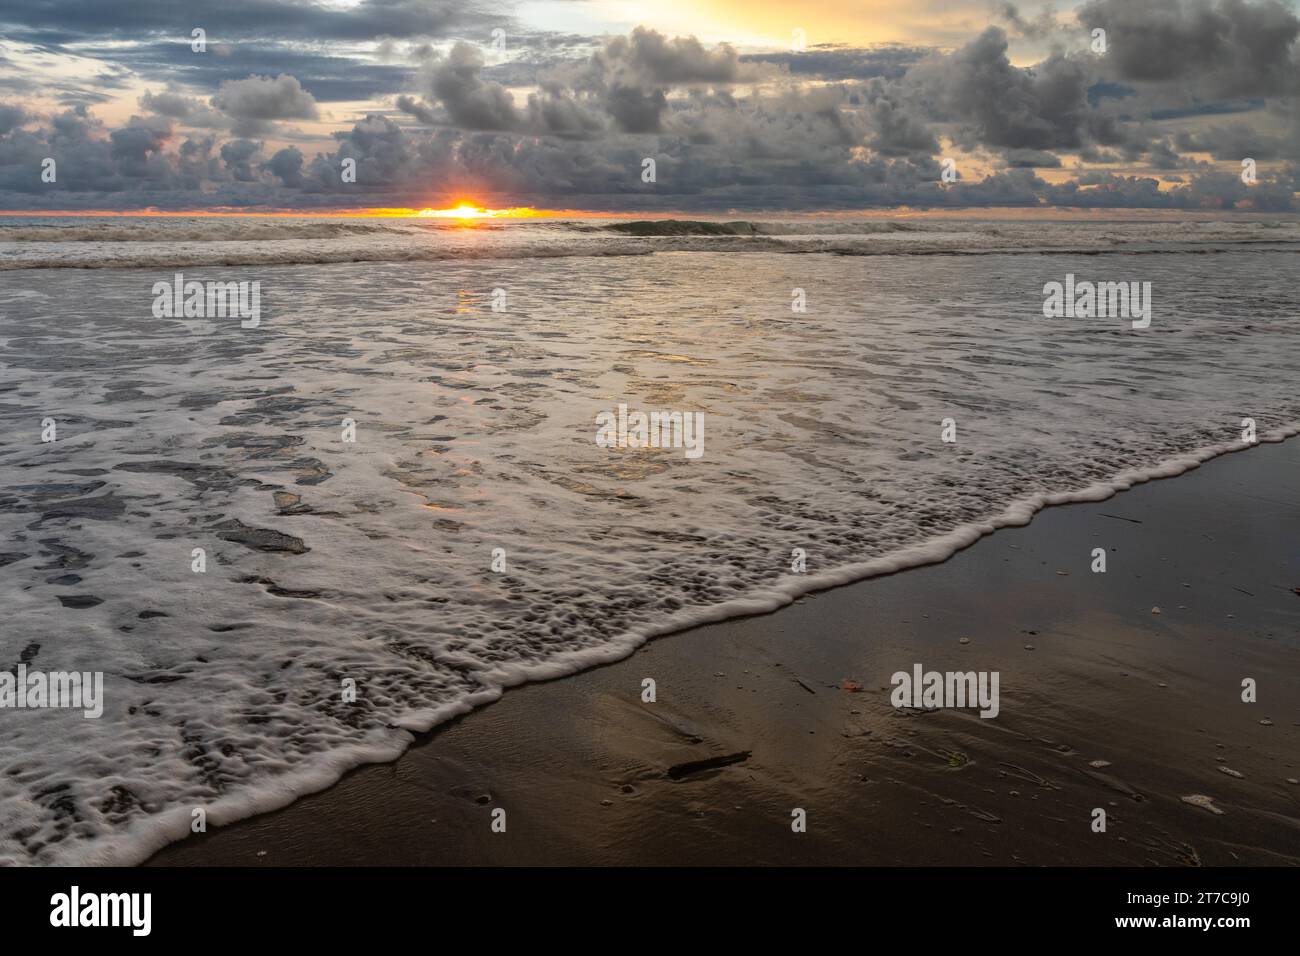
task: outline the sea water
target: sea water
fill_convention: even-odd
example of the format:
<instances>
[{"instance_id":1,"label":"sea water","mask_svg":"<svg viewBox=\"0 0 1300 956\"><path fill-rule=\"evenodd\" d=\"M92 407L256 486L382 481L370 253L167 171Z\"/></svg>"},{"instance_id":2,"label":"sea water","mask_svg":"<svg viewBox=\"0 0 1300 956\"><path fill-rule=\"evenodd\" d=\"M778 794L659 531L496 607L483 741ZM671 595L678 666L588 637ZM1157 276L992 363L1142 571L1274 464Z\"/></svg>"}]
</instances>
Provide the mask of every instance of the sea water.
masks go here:
<instances>
[{"instance_id":1,"label":"sea water","mask_svg":"<svg viewBox=\"0 0 1300 956\"><path fill-rule=\"evenodd\" d=\"M100 718L66 708L0 710L0 862L133 862L190 831L199 809L212 826L282 805L362 762L394 759L418 732L497 697L506 686L617 659L658 633L783 605L809 590L940 559L1000 526L1024 523L1044 504L1098 498L1152 477L1176 474L1213 455L1294 433L1300 421L1299 229L1292 223L766 222L714 236L687 225L611 230L609 222L490 222L467 228L405 220L11 219L0 223L0 667L104 674ZM1043 317L1044 287L1068 276L1151 283L1149 327L1113 318ZM153 287L178 273L198 283L260 283L260 323L249 329L237 317L155 315ZM703 453L598 441L599 422L622 406L707 422Z\"/></svg>"}]
</instances>

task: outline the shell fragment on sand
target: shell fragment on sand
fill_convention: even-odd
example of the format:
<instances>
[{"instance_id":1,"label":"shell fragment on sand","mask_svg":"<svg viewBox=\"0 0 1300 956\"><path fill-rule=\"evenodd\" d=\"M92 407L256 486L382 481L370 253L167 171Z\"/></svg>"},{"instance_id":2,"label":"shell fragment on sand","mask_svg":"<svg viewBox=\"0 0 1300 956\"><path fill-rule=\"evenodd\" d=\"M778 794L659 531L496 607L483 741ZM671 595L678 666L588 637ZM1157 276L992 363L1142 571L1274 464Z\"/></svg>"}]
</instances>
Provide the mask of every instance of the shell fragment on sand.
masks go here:
<instances>
[{"instance_id":1,"label":"shell fragment on sand","mask_svg":"<svg viewBox=\"0 0 1300 956\"><path fill-rule=\"evenodd\" d=\"M1196 794L1181 797L1182 802L1207 810L1216 815L1222 815L1225 813L1215 805L1213 797L1197 794Z\"/></svg>"}]
</instances>

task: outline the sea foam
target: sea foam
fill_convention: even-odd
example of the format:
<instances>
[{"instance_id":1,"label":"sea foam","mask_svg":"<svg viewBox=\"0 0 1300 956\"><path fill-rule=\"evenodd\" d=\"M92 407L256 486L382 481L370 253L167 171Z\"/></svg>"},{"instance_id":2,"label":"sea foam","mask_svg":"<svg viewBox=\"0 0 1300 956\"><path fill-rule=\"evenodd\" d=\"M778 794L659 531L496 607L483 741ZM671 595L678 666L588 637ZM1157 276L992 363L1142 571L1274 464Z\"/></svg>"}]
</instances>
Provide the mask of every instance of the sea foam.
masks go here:
<instances>
[{"instance_id":1,"label":"sea foam","mask_svg":"<svg viewBox=\"0 0 1300 956\"><path fill-rule=\"evenodd\" d=\"M1242 418L1253 418L1266 442L1297 434L1300 405L1292 387L1300 345L1293 255L1226 251L1212 261L1171 249L1140 264L1154 291L1152 328L1041 317L1041 285L1069 271L1098 271L1097 259L1021 252L941 259L904 255L875 258L754 252L744 262L720 248L658 255L196 269L193 279L262 282L262 324L152 316L150 287L170 275L152 269L15 271L0 291L0 355L7 368L0 422L12 440L0 449L0 533L4 534L5 659L48 671L104 671L104 715L94 721L66 711L9 711L0 750L0 860L13 863L135 862L189 831L196 807L218 826L328 786L353 765L396 758L418 732L497 698L506 687L619 659L659 633L777 608L809 591L936 561L1051 504L1093 500L1241 448ZM597 445L595 416L621 404L704 414L710 435L704 456ZM807 291L808 312L791 313L791 288ZM58 422L58 441L40 442L42 419ZM508 289L508 310L492 311L492 289ZM793 549L807 552L807 574L791 569ZM207 571L192 571L193 548L206 549ZM942 442L941 421L951 418L957 442ZM356 442L342 440L343 419L355 421Z\"/></svg>"}]
</instances>

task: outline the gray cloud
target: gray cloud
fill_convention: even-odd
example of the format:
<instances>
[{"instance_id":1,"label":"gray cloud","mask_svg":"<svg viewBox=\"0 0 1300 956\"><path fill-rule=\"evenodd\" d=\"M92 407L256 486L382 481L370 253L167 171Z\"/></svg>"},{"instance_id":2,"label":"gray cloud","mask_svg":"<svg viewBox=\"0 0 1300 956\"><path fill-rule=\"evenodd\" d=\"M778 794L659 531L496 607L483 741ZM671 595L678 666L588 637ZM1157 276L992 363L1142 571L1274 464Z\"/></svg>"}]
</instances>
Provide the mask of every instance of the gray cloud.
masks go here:
<instances>
[{"instance_id":1,"label":"gray cloud","mask_svg":"<svg viewBox=\"0 0 1300 956\"><path fill-rule=\"evenodd\" d=\"M1099 119L1086 98L1091 74L1085 60L1055 52L1031 71L1014 68L1007 55L1007 36L1000 28L990 27L972 42L950 55L929 58L907 74L906 81L915 84L937 118L955 123L955 139L965 147L985 146L1017 150L1079 149L1094 138L1094 126Z\"/></svg>"},{"instance_id":2,"label":"gray cloud","mask_svg":"<svg viewBox=\"0 0 1300 956\"><path fill-rule=\"evenodd\" d=\"M16 105L0 103L0 136L7 134L32 118L24 109Z\"/></svg>"},{"instance_id":3,"label":"gray cloud","mask_svg":"<svg viewBox=\"0 0 1300 956\"><path fill-rule=\"evenodd\" d=\"M1018 6L1011 2L1000 2L995 4L995 10L998 17L1009 26L1018 36L1039 40L1051 38L1062 30L1054 9L1050 7L1042 8L1035 16L1027 18L1022 15Z\"/></svg>"},{"instance_id":4,"label":"gray cloud","mask_svg":"<svg viewBox=\"0 0 1300 956\"><path fill-rule=\"evenodd\" d=\"M518 204L630 209L1001 205L1182 208L1292 208L1296 173L1264 171L1253 188L1184 154L1205 152L1224 162L1250 155L1264 163L1296 155L1295 17L1277 0L1157 0L1128 4L1092 0L1079 11L1079 23L1105 25L1111 49L1104 57L1061 46L1028 70L1011 64L1006 31L992 26L950 53L902 47L740 55L736 50L638 28L626 36L599 40L565 35L512 38L512 57L491 63L469 42L440 48L398 32L380 51L379 62L296 43L268 10L286 5L267 1L232 6L266 17L266 29L220 55L195 57L163 27L102 34L135 42L95 45L96 54L167 82L140 97L141 115L110 131L94 120L89 91L65 90L77 106L49 118L0 107L0 189L53 205L81 202L308 207L426 204L431 188ZM321 145L276 124L318 117L322 98L361 99L378 95L386 103ZM942 138L995 163L994 174L945 186L938 181ZM330 23L359 37L383 10L444 23L412 2L369 0ZM1162 189L1153 177L1087 169L1102 163L1193 174L1174 189ZM1027 19L1008 5L1003 18L1019 34L1046 37L1057 22L1045 16ZM34 186L40 156L61 157L57 188ZM1034 170L1063 166L1063 157L1083 166L1070 182L1048 184ZM658 163L658 183L640 182L641 160L650 155ZM338 170L344 157L357 160L358 182L342 184ZM20 30L40 30L41 15L19 11ZM262 139L298 140L265 158ZM74 11L66 28L82 29L96 17ZM119 84L125 73L107 69L105 84Z\"/></svg>"},{"instance_id":5,"label":"gray cloud","mask_svg":"<svg viewBox=\"0 0 1300 956\"><path fill-rule=\"evenodd\" d=\"M304 163L304 156L296 147L290 146L277 151L268 162L267 167L272 174L279 178L284 185L293 188L299 188L303 183L302 171Z\"/></svg>"},{"instance_id":6,"label":"gray cloud","mask_svg":"<svg viewBox=\"0 0 1300 956\"><path fill-rule=\"evenodd\" d=\"M1283 137L1270 134L1257 126L1243 122L1213 124L1197 130L1179 133L1175 139L1178 149L1188 152L1210 153L1216 160L1237 161L1249 157L1261 161L1289 158L1300 152L1300 145L1295 136Z\"/></svg>"},{"instance_id":7,"label":"gray cloud","mask_svg":"<svg viewBox=\"0 0 1300 956\"><path fill-rule=\"evenodd\" d=\"M139 100L140 108L154 114L170 118L185 126L194 127L220 128L230 124L229 118L210 106L196 99L175 91L168 90L155 93L146 91Z\"/></svg>"},{"instance_id":8,"label":"gray cloud","mask_svg":"<svg viewBox=\"0 0 1300 956\"><path fill-rule=\"evenodd\" d=\"M261 143L238 139L229 141L221 146L220 155L222 162L234 180L238 182L254 182L256 177L252 164L261 151Z\"/></svg>"},{"instance_id":9,"label":"gray cloud","mask_svg":"<svg viewBox=\"0 0 1300 956\"><path fill-rule=\"evenodd\" d=\"M292 119L317 119L319 114L314 98L302 88L298 80L291 75L281 74L273 79L263 76L252 76L245 79L223 82L211 104L234 121L233 130L237 136L255 135L268 129L272 121Z\"/></svg>"},{"instance_id":10,"label":"gray cloud","mask_svg":"<svg viewBox=\"0 0 1300 956\"><path fill-rule=\"evenodd\" d=\"M498 83L483 80L480 75L485 62L480 51L466 43L457 43L446 58L435 64L429 76L429 93L443 104L453 124L471 130L512 130L520 127L521 121L508 90Z\"/></svg>"},{"instance_id":11,"label":"gray cloud","mask_svg":"<svg viewBox=\"0 0 1300 956\"><path fill-rule=\"evenodd\" d=\"M10 38L53 46L87 39L171 36L188 44L191 29L202 25L213 43L223 39L273 36L310 41L330 40L345 41L442 36L452 28L501 23L502 17L488 17L471 3L430 0L363 0L352 7L280 0L187 0L183 5L170 0L132 0L120 3L86 2L82 0L44 0L38 3L6 2L0 9L0 21Z\"/></svg>"},{"instance_id":12,"label":"gray cloud","mask_svg":"<svg viewBox=\"0 0 1300 956\"><path fill-rule=\"evenodd\" d=\"M1295 95L1300 89L1294 44L1300 33L1300 22L1291 6L1278 0L1099 0L1088 0L1078 12L1078 20L1089 30L1100 27L1107 31L1108 49L1106 59L1120 79L1130 82L1183 82L1209 96L1220 97Z\"/></svg>"},{"instance_id":13,"label":"gray cloud","mask_svg":"<svg viewBox=\"0 0 1300 956\"><path fill-rule=\"evenodd\" d=\"M694 37L669 38L652 29L637 26L628 37L615 37L592 57L592 65L618 77L623 85L630 82L666 85L697 83L733 83L758 74L751 68L742 66L738 52L728 44L723 44L712 50L707 49Z\"/></svg>"},{"instance_id":14,"label":"gray cloud","mask_svg":"<svg viewBox=\"0 0 1300 956\"><path fill-rule=\"evenodd\" d=\"M362 56L324 52L320 48L261 40L246 40L239 43L210 47L207 54L194 54L186 43L158 41L122 46L93 43L77 47L78 55L118 61L145 80L183 87L192 95L215 93L222 83L254 75L286 73L295 76L319 102L365 99L395 93L409 88L414 65L375 62Z\"/></svg>"}]
</instances>

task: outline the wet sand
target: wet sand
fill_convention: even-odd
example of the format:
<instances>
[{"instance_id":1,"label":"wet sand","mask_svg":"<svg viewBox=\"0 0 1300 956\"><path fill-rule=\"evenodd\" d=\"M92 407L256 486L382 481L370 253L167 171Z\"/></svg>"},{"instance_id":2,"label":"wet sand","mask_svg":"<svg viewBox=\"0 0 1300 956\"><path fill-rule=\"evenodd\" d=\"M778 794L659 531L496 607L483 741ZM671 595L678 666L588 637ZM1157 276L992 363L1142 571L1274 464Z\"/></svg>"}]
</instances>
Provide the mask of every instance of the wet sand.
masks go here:
<instances>
[{"instance_id":1,"label":"wet sand","mask_svg":"<svg viewBox=\"0 0 1300 956\"><path fill-rule=\"evenodd\" d=\"M999 530L944 563L811 595L776 613L703 627L656 640L622 662L552 682L511 689L500 701L425 735L396 763L359 768L328 790L276 811L176 843L151 858L150 865L709 864L1300 865L1300 628L1300 440L1224 456L1178 478L1148 483L1103 502L1046 509L1027 528ZM920 663L926 670L999 671L1000 714L987 720L972 710L896 710L890 703L890 676ZM1091 572L1093 548L1106 549L1107 573ZM1257 682L1258 702L1240 700L1245 677ZM793 809L806 810L807 831L791 831ZM656 703L641 701L644 678L656 681ZM1106 810L1106 832L1093 832L1093 809ZM505 809L505 833L492 831L495 809ZM1219 813L1182 799L1208 796Z\"/></svg>"}]
</instances>

